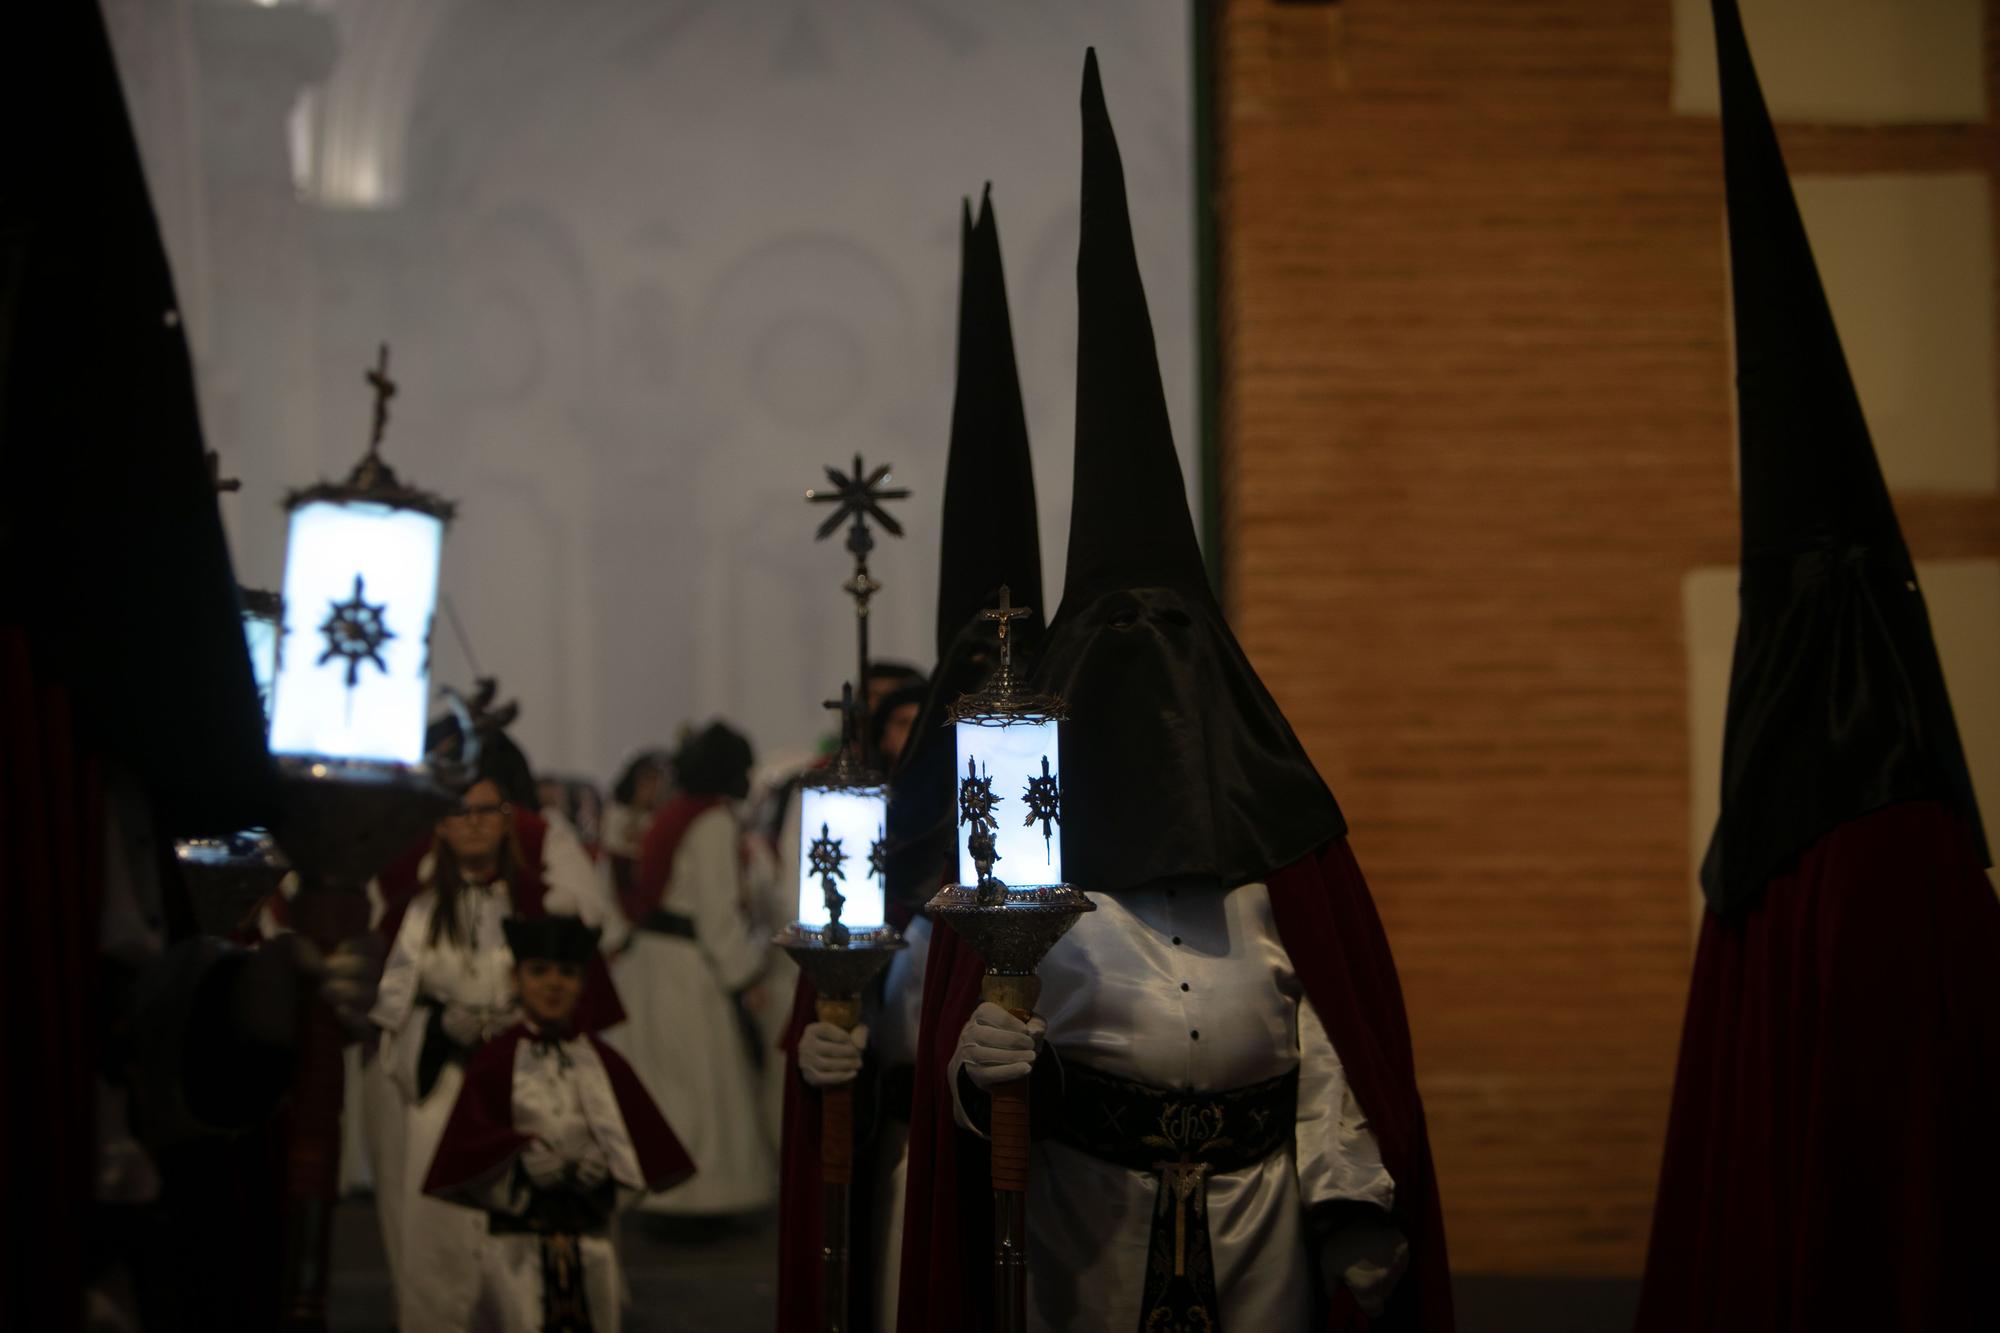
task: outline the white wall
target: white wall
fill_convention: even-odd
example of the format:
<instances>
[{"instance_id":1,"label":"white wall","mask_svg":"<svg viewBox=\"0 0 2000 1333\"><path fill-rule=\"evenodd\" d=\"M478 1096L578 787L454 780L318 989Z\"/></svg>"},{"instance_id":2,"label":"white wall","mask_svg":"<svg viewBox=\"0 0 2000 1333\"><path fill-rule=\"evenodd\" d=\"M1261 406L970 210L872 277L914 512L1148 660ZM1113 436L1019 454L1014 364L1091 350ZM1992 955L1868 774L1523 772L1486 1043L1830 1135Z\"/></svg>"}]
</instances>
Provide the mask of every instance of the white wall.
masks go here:
<instances>
[{"instance_id":1,"label":"white wall","mask_svg":"<svg viewBox=\"0 0 2000 1333\"><path fill-rule=\"evenodd\" d=\"M895 464L910 536L878 552L877 653L927 662L953 355L958 201L993 180L1035 453L1049 598L1059 590L1069 508L1079 84L1083 47L1096 43L1119 130L1175 427L1192 487L1196 455L1192 99L1188 12L1182 3L936 0L528 3L505 0L348 0L269 7L244 0L106 0L156 193L176 202L164 222L194 330L208 434L245 490L224 503L242 579L270 587L280 581L283 489L349 468L363 447L370 405L360 376L381 337L391 341L398 393L386 453L406 478L459 500L442 582L480 660L524 706L519 735L539 765L606 774L624 753L694 717L729 715L765 749L802 746L853 655L839 539L815 546L803 489L856 452ZM434 636L436 679L463 683L473 671L442 618Z\"/></svg>"}]
</instances>

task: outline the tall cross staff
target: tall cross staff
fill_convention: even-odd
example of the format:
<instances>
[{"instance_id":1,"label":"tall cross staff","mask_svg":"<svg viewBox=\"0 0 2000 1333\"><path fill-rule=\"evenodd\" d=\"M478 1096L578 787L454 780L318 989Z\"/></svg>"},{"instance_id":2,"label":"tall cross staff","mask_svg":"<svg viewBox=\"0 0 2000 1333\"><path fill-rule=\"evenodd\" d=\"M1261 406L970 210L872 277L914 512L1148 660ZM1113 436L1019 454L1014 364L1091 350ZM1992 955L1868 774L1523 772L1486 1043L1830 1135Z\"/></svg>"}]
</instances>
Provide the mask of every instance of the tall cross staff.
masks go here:
<instances>
[{"instance_id":1,"label":"tall cross staff","mask_svg":"<svg viewBox=\"0 0 2000 1333\"><path fill-rule=\"evenodd\" d=\"M882 586L870 576L867 561L876 543L868 525L871 517L891 536L903 536L903 527L882 505L908 498L909 490L902 488L885 488L892 466L885 464L868 471L857 452L850 475L828 464L824 469L833 489L808 489L805 494L807 502L834 504L836 510L816 529L815 540L823 540L846 522L852 520L845 545L855 561L853 573L841 586L855 600L858 647L858 668L854 683L860 701L856 707L865 707L869 651L868 620L870 599Z\"/></svg>"}]
</instances>

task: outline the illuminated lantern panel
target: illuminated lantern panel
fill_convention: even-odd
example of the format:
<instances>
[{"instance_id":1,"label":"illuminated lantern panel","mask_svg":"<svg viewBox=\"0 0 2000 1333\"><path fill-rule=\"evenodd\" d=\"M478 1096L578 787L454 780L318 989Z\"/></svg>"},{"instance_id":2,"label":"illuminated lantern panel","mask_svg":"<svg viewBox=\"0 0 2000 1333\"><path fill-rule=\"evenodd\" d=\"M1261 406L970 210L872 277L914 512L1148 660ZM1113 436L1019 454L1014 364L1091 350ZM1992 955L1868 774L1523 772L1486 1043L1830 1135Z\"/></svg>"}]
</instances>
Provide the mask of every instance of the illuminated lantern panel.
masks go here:
<instances>
[{"instance_id":1,"label":"illuminated lantern panel","mask_svg":"<svg viewBox=\"0 0 2000 1333\"><path fill-rule=\"evenodd\" d=\"M975 819L982 811L991 824L997 852L992 875L1012 888L1063 884L1059 759L1059 724L1052 720L997 723L963 720L956 723L958 814L958 883L976 887L979 877L969 845Z\"/></svg>"},{"instance_id":2,"label":"illuminated lantern panel","mask_svg":"<svg viewBox=\"0 0 2000 1333\"><path fill-rule=\"evenodd\" d=\"M283 593L286 648L277 677L270 743L273 753L409 764L422 760L428 697L428 638L436 600L443 520L425 512L371 502L313 500L292 510Z\"/></svg>"},{"instance_id":3,"label":"illuminated lantern panel","mask_svg":"<svg viewBox=\"0 0 2000 1333\"><path fill-rule=\"evenodd\" d=\"M886 829L887 793L883 787L819 788L808 785L801 791L798 924L816 930L830 921L821 878L828 866L839 869L834 888L845 897L841 922L854 932L880 929L885 923L885 894L879 847Z\"/></svg>"},{"instance_id":4,"label":"illuminated lantern panel","mask_svg":"<svg viewBox=\"0 0 2000 1333\"><path fill-rule=\"evenodd\" d=\"M272 715L273 695L278 665L281 628L278 610L247 606L243 613L243 626L255 683L268 730Z\"/></svg>"}]
</instances>

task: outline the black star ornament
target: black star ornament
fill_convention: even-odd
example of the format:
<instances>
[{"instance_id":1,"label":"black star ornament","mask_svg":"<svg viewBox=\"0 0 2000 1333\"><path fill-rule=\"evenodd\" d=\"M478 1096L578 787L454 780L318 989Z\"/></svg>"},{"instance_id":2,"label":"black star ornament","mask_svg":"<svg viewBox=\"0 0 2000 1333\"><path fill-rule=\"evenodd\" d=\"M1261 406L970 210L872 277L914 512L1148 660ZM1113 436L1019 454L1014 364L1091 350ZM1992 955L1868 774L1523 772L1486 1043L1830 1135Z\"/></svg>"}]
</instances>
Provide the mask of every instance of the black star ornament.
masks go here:
<instances>
[{"instance_id":1,"label":"black star ornament","mask_svg":"<svg viewBox=\"0 0 2000 1333\"><path fill-rule=\"evenodd\" d=\"M346 685L351 691L357 684L362 661L371 662L386 675L387 667L381 653L382 646L397 636L386 628L386 603L371 603L366 600L363 575L356 573L352 596L347 601L330 603L329 615L319 628L327 646L316 662L322 665L337 657L346 660Z\"/></svg>"}]
</instances>

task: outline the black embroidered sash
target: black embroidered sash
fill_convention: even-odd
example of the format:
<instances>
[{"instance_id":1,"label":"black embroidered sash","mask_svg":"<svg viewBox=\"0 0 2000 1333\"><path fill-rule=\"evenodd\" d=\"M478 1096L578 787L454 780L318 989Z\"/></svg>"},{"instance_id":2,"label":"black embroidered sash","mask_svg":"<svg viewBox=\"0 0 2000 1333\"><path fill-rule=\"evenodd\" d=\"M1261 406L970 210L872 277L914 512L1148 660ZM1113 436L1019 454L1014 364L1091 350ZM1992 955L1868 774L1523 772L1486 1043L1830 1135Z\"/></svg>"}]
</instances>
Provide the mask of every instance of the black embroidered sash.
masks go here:
<instances>
[{"instance_id":1,"label":"black embroidered sash","mask_svg":"<svg viewBox=\"0 0 2000 1333\"><path fill-rule=\"evenodd\" d=\"M605 1236L612 1218L615 1187L607 1180L593 1190L551 1189L533 1191L528 1209L522 1214L488 1213L489 1234L537 1234L542 1273L542 1333L594 1333L587 1297L581 1240L586 1236Z\"/></svg>"},{"instance_id":2,"label":"black embroidered sash","mask_svg":"<svg viewBox=\"0 0 2000 1333\"><path fill-rule=\"evenodd\" d=\"M697 938L696 925L692 917L662 908L657 908L638 921L638 929L653 933L692 940Z\"/></svg>"},{"instance_id":3,"label":"black embroidered sash","mask_svg":"<svg viewBox=\"0 0 2000 1333\"><path fill-rule=\"evenodd\" d=\"M1296 1118L1298 1070L1254 1085L1216 1093L1158 1089L1071 1064L1065 1067L1065 1095L1053 1137L1069 1146L1129 1169L1157 1173L1159 1183L1152 1224L1139 1333L1220 1333L1222 1326L1206 1213L1207 1177L1253 1167L1291 1142Z\"/></svg>"}]
</instances>

